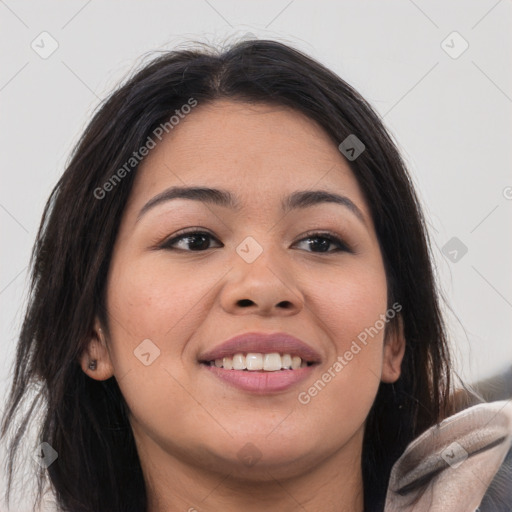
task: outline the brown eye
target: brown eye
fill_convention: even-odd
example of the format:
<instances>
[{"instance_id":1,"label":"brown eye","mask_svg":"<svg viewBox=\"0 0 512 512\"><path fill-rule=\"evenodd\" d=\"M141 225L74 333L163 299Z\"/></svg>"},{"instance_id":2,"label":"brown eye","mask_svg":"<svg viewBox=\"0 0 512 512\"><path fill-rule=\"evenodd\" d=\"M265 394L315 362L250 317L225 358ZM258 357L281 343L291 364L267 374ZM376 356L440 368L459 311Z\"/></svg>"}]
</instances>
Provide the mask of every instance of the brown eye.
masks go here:
<instances>
[{"instance_id":1,"label":"brown eye","mask_svg":"<svg viewBox=\"0 0 512 512\"><path fill-rule=\"evenodd\" d=\"M206 232L196 231L192 231L179 235L168 240L163 243L159 248L170 250L181 250L191 252L200 252L211 248L209 243L213 240L216 240L212 235Z\"/></svg>"},{"instance_id":2,"label":"brown eye","mask_svg":"<svg viewBox=\"0 0 512 512\"><path fill-rule=\"evenodd\" d=\"M309 252L319 253L346 252L352 252L345 242L338 237L330 233L309 233L307 236L300 240L300 242L307 241L307 246L312 250ZM334 249L329 250L330 247L334 247Z\"/></svg>"}]
</instances>

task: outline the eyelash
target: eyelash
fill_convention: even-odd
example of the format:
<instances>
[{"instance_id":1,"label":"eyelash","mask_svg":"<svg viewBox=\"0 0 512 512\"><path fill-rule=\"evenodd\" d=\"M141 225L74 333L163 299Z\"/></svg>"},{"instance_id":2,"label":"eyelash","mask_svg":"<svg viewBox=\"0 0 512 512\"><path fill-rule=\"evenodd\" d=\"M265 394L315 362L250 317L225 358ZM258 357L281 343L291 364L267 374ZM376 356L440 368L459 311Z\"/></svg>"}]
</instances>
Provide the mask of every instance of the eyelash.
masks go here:
<instances>
[{"instance_id":1,"label":"eyelash","mask_svg":"<svg viewBox=\"0 0 512 512\"><path fill-rule=\"evenodd\" d=\"M309 231L297 242L301 242L307 239L322 239L327 240L338 248L334 250L322 252L306 251L316 254L328 254L340 252L344 252L353 253L349 246L341 239L333 233L324 231ZM177 242L189 238L193 238L196 236L205 236L218 241L213 235L198 228L192 228L190 231L182 232L172 238L165 241L159 245L160 249L188 252L205 252L205 250L194 251L183 249L177 249L172 246Z\"/></svg>"}]
</instances>

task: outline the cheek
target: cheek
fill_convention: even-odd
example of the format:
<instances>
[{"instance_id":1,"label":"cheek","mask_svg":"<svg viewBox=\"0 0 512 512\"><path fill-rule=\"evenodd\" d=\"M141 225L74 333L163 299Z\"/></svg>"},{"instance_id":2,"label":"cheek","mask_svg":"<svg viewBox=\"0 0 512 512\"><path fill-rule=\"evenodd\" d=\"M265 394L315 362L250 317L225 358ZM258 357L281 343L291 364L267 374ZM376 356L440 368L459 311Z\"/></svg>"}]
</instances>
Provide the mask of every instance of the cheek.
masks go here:
<instances>
[{"instance_id":1,"label":"cheek","mask_svg":"<svg viewBox=\"0 0 512 512\"><path fill-rule=\"evenodd\" d=\"M387 285L384 267L378 261L374 264L355 264L344 268L338 273L332 273L328 276L316 275L317 287L310 293L310 308L331 341L333 350L320 376L321 382L313 389L306 391L305 401L321 389L323 397L318 400L319 404L334 404L333 411L337 410L341 414L348 409L364 418L373 401L380 382L383 356L383 345L386 322L381 319L385 317L387 306Z\"/></svg>"},{"instance_id":2,"label":"cheek","mask_svg":"<svg viewBox=\"0 0 512 512\"><path fill-rule=\"evenodd\" d=\"M189 382L190 361L186 361L187 342L201 324L208 309L206 305L211 303L209 293L213 290L221 272L203 272L198 276L184 271L177 265L171 265L163 258L145 258L126 257L113 260L112 271L108 283L107 305L111 321L110 353L116 377L132 412L138 411L137 417L141 418L163 413L170 408L163 405L171 403L176 410L189 408L194 405L179 383Z\"/></svg>"},{"instance_id":3,"label":"cheek","mask_svg":"<svg viewBox=\"0 0 512 512\"><path fill-rule=\"evenodd\" d=\"M365 333L371 332L372 343L367 343L365 352L381 351L384 331L381 316L385 314L387 307L387 283L384 269L380 260L366 261L361 259L352 261L338 271L330 271L326 274L318 273L310 278L309 295L307 299L309 307L320 321L320 325L327 329L329 337L335 344L337 352L341 354L350 349L352 341L359 339L364 341Z\"/></svg>"},{"instance_id":4,"label":"cheek","mask_svg":"<svg viewBox=\"0 0 512 512\"><path fill-rule=\"evenodd\" d=\"M132 257L114 262L113 271L109 280L107 302L109 310L117 321L132 338L141 339L153 337L162 341L168 338L176 339L176 334L201 307L201 299L206 299L218 278L218 274L211 273L203 273L200 279L189 270L183 271L179 265L172 265L161 257L136 258ZM175 343L167 348L177 347Z\"/></svg>"},{"instance_id":5,"label":"cheek","mask_svg":"<svg viewBox=\"0 0 512 512\"><path fill-rule=\"evenodd\" d=\"M107 305L111 321L110 352L116 379L130 411L132 420L136 420L146 430L150 432L155 425L169 426L176 422L176 417L187 417L190 422L198 415L197 404L193 399L195 392L187 383L189 368L183 364L182 353L193 330L197 325L197 315L200 308L198 297L205 295L213 285L206 280L194 281L190 276L158 261L148 262L142 259L126 258L114 260L108 284ZM191 393L184 392L184 385Z\"/></svg>"}]
</instances>

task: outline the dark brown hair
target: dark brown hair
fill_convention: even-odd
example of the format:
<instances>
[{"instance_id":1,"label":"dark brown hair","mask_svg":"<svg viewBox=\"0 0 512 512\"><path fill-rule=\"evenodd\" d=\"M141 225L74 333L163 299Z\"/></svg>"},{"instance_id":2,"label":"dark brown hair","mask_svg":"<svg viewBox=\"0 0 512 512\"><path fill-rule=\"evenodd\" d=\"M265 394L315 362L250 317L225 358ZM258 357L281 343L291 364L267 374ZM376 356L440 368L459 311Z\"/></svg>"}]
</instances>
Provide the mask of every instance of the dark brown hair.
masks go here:
<instances>
[{"instance_id":1,"label":"dark brown hair","mask_svg":"<svg viewBox=\"0 0 512 512\"><path fill-rule=\"evenodd\" d=\"M352 133L365 144L365 151L354 161L347 161L368 201L384 260L388 285L388 305L399 302L407 345L400 379L393 385L382 383L367 420L362 462L366 511L382 510L391 467L406 446L416 436L449 414L450 362L424 218L408 172L395 145L374 110L350 85L319 63L285 44L264 40L242 41L223 51L204 48L166 52L143 67L102 104L82 136L65 171L48 200L33 251L30 296L19 339L12 386L1 432L4 438L12 426L8 472L11 487L18 448L24 437L24 429L36 405L44 405L38 440L48 442L59 454L59 458L39 475L39 490L48 475L62 510L77 512L142 512L146 510L146 490L125 403L115 378L99 382L88 377L77 362L92 334L95 315L108 327L105 299L106 278L120 222L136 173L136 167L100 200L94 192L109 180L145 142L152 131L192 97L201 105L219 98L284 105L301 112L321 126L337 146ZM28 391L37 384L39 392L32 397ZM19 427L14 420L23 412ZM396 328L397 317L387 327ZM28 410L21 407L29 399Z\"/></svg>"}]
</instances>

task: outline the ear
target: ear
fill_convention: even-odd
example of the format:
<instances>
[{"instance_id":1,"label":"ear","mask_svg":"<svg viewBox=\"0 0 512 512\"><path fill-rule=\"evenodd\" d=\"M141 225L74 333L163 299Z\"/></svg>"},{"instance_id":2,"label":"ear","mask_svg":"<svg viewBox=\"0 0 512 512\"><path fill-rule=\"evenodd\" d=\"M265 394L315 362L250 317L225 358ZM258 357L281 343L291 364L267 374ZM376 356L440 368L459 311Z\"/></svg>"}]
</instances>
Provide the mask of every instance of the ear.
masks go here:
<instances>
[{"instance_id":1,"label":"ear","mask_svg":"<svg viewBox=\"0 0 512 512\"><path fill-rule=\"evenodd\" d=\"M383 362L381 378L382 382L389 383L393 383L397 381L401 373L401 365L405 352L406 341L404 334L403 321L401 315L398 314L393 325L389 325L389 329L386 332L383 350Z\"/></svg>"},{"instance_id":2,"label":"ear","mask_svg":"<svg viewBox=\"0 0 512 512\"><path fill-rule=\"evenodd\" d=\"M83 372L93 379L101 381L109 378L114 375L114 368L112 364L109 351L106 342L106 338L98 319L96 317L93 331L87 347L83 352L79 359Z\"/></svg>"}]
</instances>

